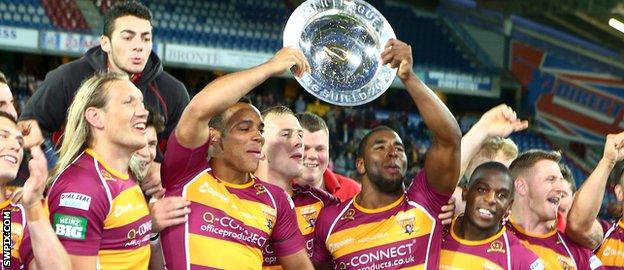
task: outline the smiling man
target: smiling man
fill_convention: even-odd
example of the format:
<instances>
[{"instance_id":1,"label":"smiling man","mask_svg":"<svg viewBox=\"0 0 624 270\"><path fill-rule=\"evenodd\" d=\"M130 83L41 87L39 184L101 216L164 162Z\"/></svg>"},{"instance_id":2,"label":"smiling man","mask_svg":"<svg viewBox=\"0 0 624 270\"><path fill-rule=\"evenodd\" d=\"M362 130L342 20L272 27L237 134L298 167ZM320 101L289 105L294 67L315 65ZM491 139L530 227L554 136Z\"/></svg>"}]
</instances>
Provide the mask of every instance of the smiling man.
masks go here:
<instances>
[{"instance_id":1,"label":"smiling man","mask_svg":"<svg viewBox=\"0 0 624 270\"><path fill-rule=\"evenodd\" d=\"M454 220L449 233L443 238L440 269L477 269L481 267L485 269L530 269L534 270L545 269L542 261L532 252L522 245L514 235L507 232L502 220L509 212L513 203L514 189L513 178L504 164L496 162L486 162L474 169L467 187L463 190L462 197L466 202L466 208L465 213Z\"/></svg>"},{"instance_id":2,"label":"smiling man","mask_svg":"<svg viewBox=\"0 0 624 270\"><path fill-rule=\"evenodd\" d=\"M328 168L330 157L329 130L324 120L315 114L308 112L304 112L296 115L303 129L303 136L304 148L303 163L304 167L301 176L296 180L299 184L312 186L312 187L323 190L337 197L342 201L350 200L354 196L361 190L360 184L354 180L342 175L335 173Z\"/></svg>"},{"instance_id":3,"label":"smiling man","mask_svg":"<svg viewBox=\"0 0 624 270\"><path fill-rule=\"evenodd\" d=\"M304 170L304 147L303 143L304 131L298 120L289 108L282 106L276 106L265 110L262 114L265 127L265 143L263 147L263 152L266 156L260 163L256 175L270 183L280 187L289 195L294 205L298 227L305 240L308 256L312 256L313 236L316 220L322 208L326 206L338 203L338 199L323 191L312 187L293 184L293 179L299 178ZM264 256L263 269L282 269L272 245L267 245L264 250Z\"/></svg>"},{"instance_id":4,"label":"smiling man","mask_svg":"<svg viewBox=\"0 0 624 270\"><path fill-rule=\"evenodd\" d=\"M191 202L189 220L184 224L169 227L162 232L161 238L166 267L172 269L259 269L263 263L263 251L268 243L273 246L277 259L284 269L313 269L303 245L303 239L296 226L297 222L292 203L283 189L263 181L253 174L258 168L265 140L263 134L265 124L258 110L251 104L238 102L242 97L270 77L280 75L292 67L296 77L310 70L302 51L290 48L282 48L268 61L252 68L223 76L209 84L193 98L172 135L162 166L163 185L168 195L183 196ZM292 165L302 158L291 147L289 151L277 151L294 160L282 166ZM286 135L296 135L289 130ZM205 159L210 152L210 160Z\"/></svg>"},{"instance_id":5,"label":"smiling man","mask_svg":"<svg viewBox=\"0 0 624 270\"><path fill-rule=\"evenodd\" d=\"M67 131L59 154L59 159L50 178L50 182L46 200L50 215L51 222L59 239L69 254L73 269L146 269L149 263L151 222L148 206L138 184L129 174L129 162L133 154L148 144L145 135L148 112L144 107L142 94L128 79L126 75L115 73L101 73L93 76L82 84L68 111Z\"/></svg>"},{"instance_id":6,"label":"smiling man","mask_svg":"<svg viewBox=\"0 0 624 270\"><path fill-rule=\"evenodd\" d=\"M570 240L567 236L556 229L556 222L559 206L565 183L559 165L562 156L556 151L529 150L514 160L510 166L510 170L515 180L515 194L508 229L514 232L524 245L537 254L544 263L546 269L602 269L600 260L588 250Z\"/></svg>"},{"instance_id":7,"label":"smiling man","mask_svg":"<svg viewBox=\"0 0 624 270\"><path fill-rule=\"evenodd\" d=\"M424 169L415 176L410 187L403 186L407 169L407 158L402 140L396 132L385 126L377 127L364 136L359 145L356 163L357 171L362 180L362 189L354 198L336 205L325 207L318 217L314 234L314 249L313 260L319 268L348 269L393 269L402 268L425 269L439 269L439 260L442 232L441 222L437 217L442 207L449 200L459 178L461 133L458 125L453 116L444 104L438 98L413 72L411 47L400 40L389 40L381 57L383 63L399 69L397 75L405 85L424 121L433 134L433 142L427 153Z\"/></svg>"},{"instance_id":8,"label":"smiling man","mask_svg":"<svg viewBox=\"0 0 624 270\"><path fill-rule=\"evenodd\" d=\"M100 45L92 48L81 58L63 65L48 73L44 81L27 103L20 118L19 124L22 129L30 132L25 138L26 147L43 142L42 130L47 133L62 131L66 118L67 110L73 99L81 82L97 72L109 71L127 74L134 85L143 93L145 106L165 117L165 130L159 134L159 139L166 139L177 123L183 110L189 101L189 96L183 84L163 70L162 64L159 58L152 50L152 16L150 10L141 3L134 1L115 3L104 16L103 33L100 41Z\"/></svg>"}]
</instances>

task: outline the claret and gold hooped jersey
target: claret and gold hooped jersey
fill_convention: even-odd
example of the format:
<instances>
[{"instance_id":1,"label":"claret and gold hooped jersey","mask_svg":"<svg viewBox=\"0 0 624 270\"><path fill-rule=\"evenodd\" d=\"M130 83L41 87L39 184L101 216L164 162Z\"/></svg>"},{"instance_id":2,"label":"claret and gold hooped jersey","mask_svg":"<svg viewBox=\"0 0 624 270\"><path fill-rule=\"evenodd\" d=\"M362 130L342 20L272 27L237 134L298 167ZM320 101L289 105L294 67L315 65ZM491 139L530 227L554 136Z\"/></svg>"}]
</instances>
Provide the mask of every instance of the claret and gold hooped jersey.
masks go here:
<instances>
[{"instance_id":1,"label":"claret and gold hooped jersey","mask_svg":"<svg viewBox=\"0 0 624 270\"><path fill-rule=\"evenodd\" d=\"M502 227L500 231L494 235L484 240L474 241L463 239L457 235L453 229L456 225L457 218L455 218L451 226L445 229L442 245L440 264L440 269L449 270L468 270L477 269L500 270L524 270L528 269L533 270L541 270L545 269L543 264L536 254L524 247L514 235L506 231L506 227Z\"/></svg>"},{"instance_id":2,"label":"claret and gold hooped jersey","mask_svg":"<svg viewBox=\"0 0 624 270\"><path fill-rule=\"evenodd\" d=\"M291 197L294 203L298 227L305 240L305 247L309 257L312 257L313 253L313 244L314 230L318 216L322 209L326 206L337 204L341 201L340 200L327 192L308 186L301 186L297 184L293 184L293 194ZM263 252L264 260L263 269L282 269L272 247L268 245Z\"/></svg>"},{"instance_id":3,"label":"claret and gold hooped jersey","mask_svg":"<svg viewBox=\"0 0 624 270\"><path fill-rule=\"evenodd\" d=\"M146 269L149 263L150 253L149 241L151 230L151 220L148 207L141 189L132 178L113 169L103 162L93 150L87 149L69 166L60 174L50 187L46 200L50 215L50 221L58 238L70 255L85 256L97 256L97 269Z\"/></svg>"},{"instance_id":4,"label":"claret and gold hooped jersey","mask_svg":"<svg viewBox=\"0 0 624 270\"><path fill-rule=\"evenodd\" d=\"M507 224L507 228L518 238L523 245L540 257L544 264L546 269L559 270L604 269L600 260L592 254L590 250L584 248L576 244L564 234L561 233L555 228L547 234L534 234L527 232L513 222L512 218Z\"/></svg>"},{"instance_id":5,"label":"claret and gold hooped jersey","mask_svg":"<svg viewBox=\"0 0 624 270\"><path fill-rule=\"evenodd\" d=\"M604 235L604 239L602 243L595 252L596 256L601 260L606 269L624 269L624 221L620 220L616 222L609 222L602 220L600 220Z\"/></svg>"},{"instance_id":6,"label":"claret and gold hooped jersey","mask_svg":"<svg viewBox=\"0 0 624 270\"><path fill-rule=\"evenodd\" d=\"M168 148L161 167L163 187L167 189L167 196L182 196L191 202L189 218L185 224L169 227L161 233L162 246L167 269L258 269L262 267L263 261L262 251L270 242L277 257L291 255L303 249L303 239L298 229L292 202L284 190L278 187L262 181L250 174L250 182L238 185L222 181L215 176L206 159L208 151L208 143L194 149L185 148L178 143L173 132L168 141Z\"/></svg>"},{"instance_id":7,"label":"claret and gold hooped jersey","mask_svg":"<svg viewBox=\"0 0 624 270\"><path fill-rule=\"evenodd\" d=\"M394 269L398 268L415 269L438 269L441 244L441 224L437 216L451 195L440 194L434 190L427 181L425 173L423 169L415 178L403 196L393 203L385 207L377 209L367 209L357 204L354 199L336 205L325 207L316 221L313 256L313 261L320 262L332 261L334 269Z\"/></svg>"}]
</instances>

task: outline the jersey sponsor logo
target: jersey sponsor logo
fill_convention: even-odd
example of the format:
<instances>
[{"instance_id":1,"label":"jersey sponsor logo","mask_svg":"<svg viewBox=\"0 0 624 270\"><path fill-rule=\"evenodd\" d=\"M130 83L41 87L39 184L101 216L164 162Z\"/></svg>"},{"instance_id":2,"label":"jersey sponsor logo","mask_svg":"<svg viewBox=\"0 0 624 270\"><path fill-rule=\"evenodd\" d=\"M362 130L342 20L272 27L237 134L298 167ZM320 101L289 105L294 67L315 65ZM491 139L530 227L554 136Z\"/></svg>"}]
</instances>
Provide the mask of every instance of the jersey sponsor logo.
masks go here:
<instances>
[{"instance_id":1,"label":"jersey sponsor logo","mask_svg":"<svg viewBox=\"0 0 624 270\"><path fill-rule=\"evenodd\" d=\"M213 188L206 182L203 182L198 189L200 193L207 193L219 199L220 199L226 203L229 203L229 198L225 195L217 191Z\"/></svg>"},{"instance_id":2,"label":"jersey sponsor logo","mask_svg":"<svg viewBox=\"0 0 624 270\"><path fill-rule=\"evenodd\" d=\"M150 235L152 228L152 224L151 220L141 223L138 228L131 228L127 234L127 239L130 240L123 245L126 247L136 247L140 246L148 241L149 241Z\"/></svg>"},{"instance_id":3,"label":"jersey sponsor logo","mask_svg":"<svg viewBox=\"0 0 624 270\"><path fill-rule=\"evenodd\" d=\"M355 242L355 239L351 237L350 237L335 243L328 243L328 249L330 253L332 253L338 249L342 247L352 243Z\"/></svg>"},{"instance_id":4,"label":"jersey sponsor logo","mask_svg":"<svg viewBox=\"0 0 624 270\"><path fill-rule=\"evenodd\" d=\"M419 229L414 227L414 221L415 217L414 213L401 211L397 213L395 218L398 224L403 228L404 232L405 233L410 235L416 231L420 230Z\"/></svg>"},{"instance_id":5,"label":"jersey sponsor logo","mask_svg":"<svg viewBox=\"0 0 624 270\"><path fill-rule=\"evenodd\" d=\"M496 252L505 253L505 249L502 247L504 246L502 242L497 240L498 241L494 241L490 244L490 248L486 250L487 253L494 252Z\"/></svg>"},{"instance_id":6,"label":"jersey sponsor logo","mask_svg":"<svg viewBox=\"0 0 624 270\"><path fill-rule=\"evenodd\" d=\"M142 204L137 204L135 205L131 203L130 204L124 205L115 205L113 212L113 215L116 217L120 217L126 213L133 210L139 210L144 207L146 207Z\"/></svg>"},{"instance_id":7,"label":"jersey sponsor logo","mask_svg":"<svg viewBox=\"0 0 624 270\"><path fill-rule=\"evenodd\" d=\"M413 243L401 245L383 249L374 250L351 258L338 264L340 269L353 268L359 268L374 269L395 268L416 261L412 254L416 251L412 250Z\"/></svg>"},{"instance_id":8,"label":"jersey sponsor logo","mask_svg":"<svg viewBox=\"0 0 624 270\"><path fill-rule=\"evenodd\" d=\"M59 206L73 208L88 211L90 206L91 201L91 197L80 193L63 193L60 195L60 199Z\"/></svg>"},{"instance_id":9,"label":"jersey sponsor logo","mask_svg":"<svg viewBox=\"0 0 624 270\"><path fill-rule=\"evenodd\" d=\"M624 257L624 251L614 249L613 247L607 245L602 253L602 256L605 257L613 256L620 257Z\"/></svg>"},{"instance_id":10,"label":"jersey sponsor logo","mask_svg":"<svg viewBox=\"0 0 624 270\"><path fill-rule=\"evenodd\" d=\"M601 261L597 256L594 255L590 257L589 261L590 269L594 270L597 269L602 266L602 262Z\"/></svg>"},{"instance_id":11,"label":"jersey sponsor logo","mask_svg":"<svg viewBox=\"0 0 624 270\"><path fill-rule=\"evenodd\" d=\"M315 223L318 216L318 211L312 206L305 206L300 209L300 212L303 218L305 219L308 224L309 225L305 228L313 228L315 227Z\"/></svg>"},{"instance_id":12,"label":"jersey sponsor logo","mask_svg":"<svg viewBox=\"0 0 624 270\"><path fill-rule=\"evenodd\" d=\"M226 238L230 238L243 241L258 247L263 247L267 242L267 238L263 236L247 230L240 222L228 216L225 216L220 218L216 217L211 212L205 212L203 215L203 219L208 224L203 224L200 226L200 230L218 235L223 239Z\"/></svg>"},{"instance_id":13,"label":"jersey sponsor logo","mask_svg":"<svg viewBox=\"0 0 624 270\"><path fill-rule=\"evenodd\" d=\"M86 218L78 216L67 215L61 214L54 214L53 225L56 235L66 238L84 240L86 236L86 231L88 222Z\"/></svg>"},{"instance_id":14,"label":"jersey sponsor logo","mask_svg":"<svg viewBox=\"0 0 624 270\"><path fill-rule=\"evenodd\" d=\"M545 268L544 264L543 263L540 259L535 260L530 266L530 270L544 270Z\"/></svg>"}]
</instances>

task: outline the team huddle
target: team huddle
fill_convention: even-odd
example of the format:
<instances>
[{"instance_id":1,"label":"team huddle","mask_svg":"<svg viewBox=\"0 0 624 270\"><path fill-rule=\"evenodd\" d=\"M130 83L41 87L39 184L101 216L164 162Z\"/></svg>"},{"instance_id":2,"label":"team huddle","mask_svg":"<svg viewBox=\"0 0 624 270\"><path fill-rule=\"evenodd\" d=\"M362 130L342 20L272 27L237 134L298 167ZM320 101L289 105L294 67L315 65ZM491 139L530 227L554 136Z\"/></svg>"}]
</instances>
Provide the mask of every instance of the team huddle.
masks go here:
<instances>
[{"instance_id":1,"label":"team huddle","mask_svg":"<svg viewBox=\"0 0 624 270\"><path fill-rule=\"evenodd\" d=\"M183 84L163 70L161 62L152 51L151 12L139 2L116 3L106 12L101 46L90 49L84 57L52 70L18 117L15 108L2 106L0 114L0 207L10 220L11 251L3 250L2 269L482 269L624 269L624 221L609 222L597 219L609 175L616 163L624 159L624 133L607 135L602 160L577 192L559 152L535 149L520 153L508 136L529 126L506 104L489 109L463 138L457 120L441 100L413 72L411 46L399 40L389 40L380 56L383 64L395 69L433 138L422 169L411 179L406 179L408 163L403 139L392 129L383 125L371 130L359 142L355 164L358 182L328 170L330 133L324 119L310 112L296 114L285 106L276 106L261 112L244 97L269 78L289 71L299 77L311 68L300 49L283 48L264 64L217 78L190 99ZM46 158L39 145L52 133L61 134L56 165L48 172ZM11 186L19 171L27 174L25 182L16 188ZM618 200L624 200L624 179L615 187ZM6 80L0 77L0 91L9 91Z\"/></svg>"}]
</instances>

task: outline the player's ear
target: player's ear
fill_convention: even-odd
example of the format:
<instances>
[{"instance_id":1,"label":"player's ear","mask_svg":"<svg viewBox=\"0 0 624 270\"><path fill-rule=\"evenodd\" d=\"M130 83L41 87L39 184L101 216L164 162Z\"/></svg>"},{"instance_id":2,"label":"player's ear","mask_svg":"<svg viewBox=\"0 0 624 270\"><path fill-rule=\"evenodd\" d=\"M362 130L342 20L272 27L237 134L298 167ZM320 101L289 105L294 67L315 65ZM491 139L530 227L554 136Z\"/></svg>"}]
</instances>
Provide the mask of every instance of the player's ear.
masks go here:
<instances>
[{"instance_id":1,"label":"player's ear","mask_svg":"<svg viewBox=\"0 0 624 270\"><path fill-rule=\"evenodd\" d=\"M514 182L515 192L516 193L522 196L526 196L526 195L528 192L528 185L527 180L520 176L516 178Z\"/></svg>"},{"instance_id":2,"label":"player's ear","mask_svg":"<svg viewBox=\"0 0 624 270\"><path fill-rule=\"evenodd\" d=\"M100 45L103 51L107 53L110 53L111 49L110 38L104 35L103 34L100 38Z\"/></svg>"},{"instance_id":3,"label":"player's ear","mask_svg":"<svg viewBox=\"0 0 624 270\"><path fill-rule=\"evenodd\" d=\"M357 173L358 171L358 174L362 175L366 173L365 165L364 163L364 159L362 158L357 158L355 162Z\"/></svg>"},{"instance_id":4,"label":"player's ear","mask_svg":"<svg viewBox=\"0 0 624 270\"><path fill-rule=\"evenodd\" d=\"M101 129L105 127L104 126L103 112L101 109L93 107L88 107L85 112L84 115L88 123L92 126L97 129Z\"/></svg>"},{"instance_id":5,"label":"player's ear","mask_svg":"<svg viewBox=\"0 0 624 270\"><path fill-rule=\"evenodd\" d=\"M211 148L218 145L218 144L221 139L221 135L222 135L220 131L211 127L209 129L210 139L209 143Z\"/></svg>"}]
</instances>

